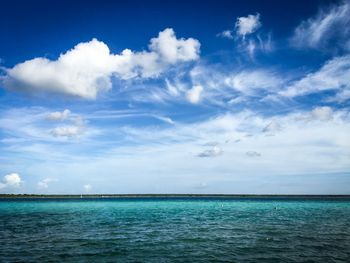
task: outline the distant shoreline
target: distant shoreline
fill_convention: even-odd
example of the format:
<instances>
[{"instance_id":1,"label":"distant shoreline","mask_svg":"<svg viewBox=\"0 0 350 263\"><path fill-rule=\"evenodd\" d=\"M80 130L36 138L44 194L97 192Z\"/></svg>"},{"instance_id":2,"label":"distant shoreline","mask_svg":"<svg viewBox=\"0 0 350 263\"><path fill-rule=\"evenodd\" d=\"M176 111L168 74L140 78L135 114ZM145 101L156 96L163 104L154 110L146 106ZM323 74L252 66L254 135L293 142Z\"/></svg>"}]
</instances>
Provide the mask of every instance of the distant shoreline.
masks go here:
<instances>
[{"instance_id":1,"label":"distant shoreline","mask_svg":"<svg viewBox=\"0 0 350 263\"><path fill-rule=\"evenodd\" d=\"M350 195L286 195L262 194L264 195L256 194L80 194L68 195L54 194L50 195L30 194L0 194L0 200L3 199L51 199L49 198L56 199L79 199L84 198L88 199L119 198L165 198L173 199L180 198L194 198L192 199L201 198L209 198L238 199L282 199L286 198L291 199L340 199L349 198L350 200Z\"/></svg>"}]
</instances>

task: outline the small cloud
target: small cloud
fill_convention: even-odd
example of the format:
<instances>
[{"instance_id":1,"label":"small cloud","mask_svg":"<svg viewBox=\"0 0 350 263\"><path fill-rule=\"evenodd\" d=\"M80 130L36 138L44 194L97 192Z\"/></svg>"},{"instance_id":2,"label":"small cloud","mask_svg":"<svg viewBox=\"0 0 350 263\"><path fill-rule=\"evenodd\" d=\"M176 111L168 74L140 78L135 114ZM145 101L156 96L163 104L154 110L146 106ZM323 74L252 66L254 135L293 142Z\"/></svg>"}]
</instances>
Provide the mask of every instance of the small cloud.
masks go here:
<instances>
[{"instance_id":1,"label":"small cloud","mask_svg":"<svg viewBox=\"0 0 350 263\"><path fill-rule=\"evenodd\" d=\"M250 151L246 152L246 155L250 157L259 157L262 155L258 152L254 151Z\"/></svg>"},{"instance_id":2,"label":"small cloud","mask_svg":"<svg viewBox=\"0 0 350 263\"><path fill-rule=\"evenodd\" d=\"M206 150L202 152L197 155L199 157L213 157L220 156L223 152L223 151L220 147L216 146L215 145L212 149Z\"/></svg>"},{"instance_id":3,"label":"small cloud","mask_svg":"<svg viewBox=\"0 0 350 263\"><path fill-rule=\"evenodd\" d=\"M231 98L228 102L228 104L239 104L247 101L247 98L243 96L240 96L236 97L232 99Z\"/></svg>"},{"instance_id":4,"label":"small cloud","mask_svg":"<svg viewBox=\"0 0 350 263\"><path fill-rule=\"evenodd\" d=\"M16 188L20 187L23 181L21 179L19 174L17 173L11 173L6 175L5 175L2 181L1 183L0 181L0 189L7 188Z\"/></svg>"},{"instance_id":5,"label":"small cloud","mask_svg":"<svg viewBox=\"0 0 350 263\"><path fill-rule=\"evenodd\" d=\"M314 108L311 112L311 118L315 120L326 121L331 120L333 117L333 112L332 108L327 106L322 106L324 107L318 107Z\"/></svg>"},{"instance_id":6,"label":"small cloud","mask_svg":"<svg viewBox=\"0 0 350 263\"><path fill-rule=\"evenodd\" d=\"M83 130L82 127L78 126L60 126L62 127L57 127L52 130L51 129L51 134L56 137L74 137L79 135L82 134Z\"/></svg>"},{"instance_id":7,"label":"small cloud","mask_svg":"<svg viewBox=\"0 0 350 263\"><path fill-rule=\"evenodd\" d=\"M87 193L91 191L92 187L90 184L85 184L83 187L85 191L86 193L87 191Z\"/></svg>"},{"instance_id":8,"label":"small cloud","mask_svg":"<svg viewBox=\"0 0 350 263\"><path fill-rule=\"evenodd\" d=\"M206 143L205 142L204 146L215 146L219 145L219 142L215 141L211 141Z\"/></svg>"},{"instance_id":9,"label":"small cloud","mask_svg":"<svg viewBox=\"0 0 350 263\"><path fill-rule=\"evenodd\" d=\"M44 179L38 182L38 184L37 184L39 189L47 189L49 185L49 183L56 181L57 181L57 179L49 178L44 178Z\"/></svg>"},{"instance_id":10,"label":"small cloud","mask_svg":"<svg viewBox=\"0 0 350 263\"><path fill-rule=\"evenodd\" d=\"M266 53L273 51L274 47L273 48L272 33L265 34L265 33L254 34L262 25L260 21L260 14L258 13L255 15L248 15L244 17L237 17L235 25L234 30L225 30L218 34L217 33L217 37L220 37L235 40L237 47L241 52L246 53L253 59L256 52L259 51ZM235 31L236 37L234 34Z\"/></svg>"},{"instance_id":11,"label":"small cloud","mask_svg":"<svg viewBox=\"0 0 350 263\"><path fill-rule=\"evenodd\" d=\"M230 30L226 30L216 35L219 37L230 39L233 39L234 38L232 33L234 33Z\"/></svg>"},{"instance_id":12,"label":"small cloud","mask_svg":"<svg viewBox=\"0 0 350 263\"><path fill-rule=\"evenodd\" d=\"M70 120L75 126L82 126L86 123L84 119L80 116L73 116L75 117L71 117Z\"/></svg>"},{"instance_id":13,"label":"small cloud","mask_svg":"<svg viewBox=\"0 0 350 263\"><path fill-rule=\"evenodd\" d=\"M192 104L196 104L200 101L201 97L201 94L203 90L203 87L199 85L197 85L195 86L187 92L186 96L189 102L194 103Z\"/></svg>"},{"instance_id":14,"label":"small cloud","mask_svg":"<svg viewBox=\"0 0 350 263\"><path fill-rule=\"evenodd\" d=\"M62 121L66 119L70 114L71 113L70 110L66 109L64 111L60 112L59 111L50 113L47 115L47 119L53 121Z\"/></svg>"},{"instance_id":15,"label":"small cloud","mask_svg":"<svg viewBox=\"0 0 350 263\"><path fill-rule=\"evenodd\" d=\"M236 33L244 39L246 35L252 34L253 33L258 30L261 26L260 18L260 14L258 13L255 15L249 15L245 17L238 17L236 23L235 28L236 26Z\"/></svg>"},{"instance_id":16,"label":"small cloud","mask_svg":"<svg viewBox=\"0 0 350 263\"><path fill-rule=\"evenodd\" d=\"M274 121L272 121L263 128L262 132L265 133L273 133L280 130L281 129L281 125L276 121L272 120Z\"/></svg>"},{"instance_id":17,"label":"small cloud","mask_svg":"<svg viewBox=\"0 0 350 263\"><path fill-rule=\"evenodd\" d=\"M67 109L66 109L62 112L53 112L49 114L47 118L51 120L58 121L62 121L66 120L66 122L68 122L72 125L66 125L60 126L55 128L50 131L50 134L56 137L75 137L82 134L84 131L84 127L85 123L84 119L80 116L71 116L71 112Z\"/></svg>"},{"instance_id":18,"label":"small cloud","mask_svg":"<svg viewBox=\"0 0 350 263\"><path fill-rule=\"evenodd\" d=\"M154 115L154 119L155 118L169 124L173 124L172 125L176 123L169 117L163 116Z\"/></svg>"},{"instance_id":19,"label":"small cloud","mask_svg":"<svg viewBox=\"0 0 350 263\"><path fill-rule=\"evenodd\" d=\"M157 54L163 61L163 63L175 64L175 63L183 61L188 61L197 60L199 57L200 44L198 40L192 38L184 39L185 38L178 39L175 34L174 30L171 28L167 28L159 33L157 37L151 39L149 47L152 52Z\"/></svg>"}]
</instances>

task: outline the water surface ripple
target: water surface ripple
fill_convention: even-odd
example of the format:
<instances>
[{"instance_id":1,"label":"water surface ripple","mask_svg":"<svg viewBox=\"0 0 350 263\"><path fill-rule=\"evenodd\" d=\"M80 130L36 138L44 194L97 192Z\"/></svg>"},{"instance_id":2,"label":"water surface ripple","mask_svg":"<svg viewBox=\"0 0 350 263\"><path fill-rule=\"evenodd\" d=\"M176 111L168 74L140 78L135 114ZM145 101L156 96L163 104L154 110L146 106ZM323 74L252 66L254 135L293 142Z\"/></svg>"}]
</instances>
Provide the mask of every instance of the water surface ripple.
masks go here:
<instances>
[{"instance_id":1,"label":"water surface ripple","mask_svg":"<svg viewBox=\"0 0 350 263\"><path fill-rule=\"evenodd\" d=\"M350 262L350 200L234 200L212 199L121 199L57 200L0 200L0 262L216 262Z\"/></svg>"}]
</instances>

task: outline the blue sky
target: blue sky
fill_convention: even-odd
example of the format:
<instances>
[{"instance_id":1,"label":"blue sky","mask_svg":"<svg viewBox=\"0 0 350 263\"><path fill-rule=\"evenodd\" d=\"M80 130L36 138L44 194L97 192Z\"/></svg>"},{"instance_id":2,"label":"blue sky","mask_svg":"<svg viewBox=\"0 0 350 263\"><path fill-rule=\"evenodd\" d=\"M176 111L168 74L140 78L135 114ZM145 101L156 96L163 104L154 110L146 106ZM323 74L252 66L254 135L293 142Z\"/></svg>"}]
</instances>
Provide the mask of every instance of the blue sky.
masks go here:
<instances>
[{"instance_id":1,"label":"blue sky","mask_svg":"<svg viewBox=\"0 0 350 263\"><path fill-rule=\"evenodd\" d=\"M26 1L9 1L2 3L0 55L0 193L164 193L350 194L350 117L349 110L350 86L350 1L309 1L302 3L295 1L192 1L130 1L126 3L109 1Z\"/></svg>"}]
</instances>

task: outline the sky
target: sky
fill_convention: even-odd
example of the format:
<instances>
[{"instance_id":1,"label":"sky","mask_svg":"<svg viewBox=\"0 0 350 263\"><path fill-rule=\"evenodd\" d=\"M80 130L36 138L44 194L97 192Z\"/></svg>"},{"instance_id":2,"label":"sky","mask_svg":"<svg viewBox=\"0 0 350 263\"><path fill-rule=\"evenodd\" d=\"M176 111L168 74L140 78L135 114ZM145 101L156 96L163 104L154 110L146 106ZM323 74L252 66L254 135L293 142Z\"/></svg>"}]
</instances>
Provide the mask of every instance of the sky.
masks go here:
<instances>
[{"instance_id":1,"label":"sky","mask_svg":"<svg viewBox=\"0 0 350 263\"><path fill-rule=\"evenodd\" d=\"M350 1L344 1L212 1L16 1L1 2L0 33L0 193L71 194L103 193L125 194L129 193L266 194L350 194Z\"/></svg>"}]
</instances>

